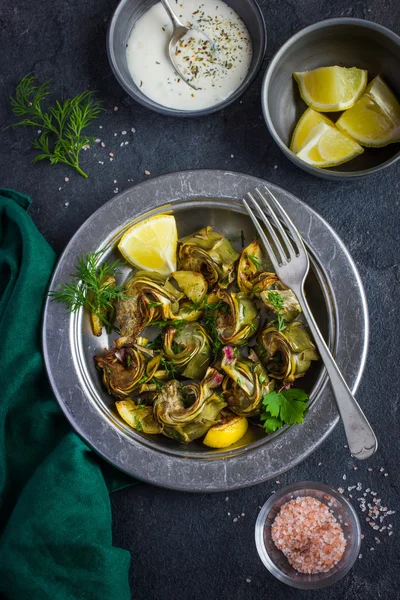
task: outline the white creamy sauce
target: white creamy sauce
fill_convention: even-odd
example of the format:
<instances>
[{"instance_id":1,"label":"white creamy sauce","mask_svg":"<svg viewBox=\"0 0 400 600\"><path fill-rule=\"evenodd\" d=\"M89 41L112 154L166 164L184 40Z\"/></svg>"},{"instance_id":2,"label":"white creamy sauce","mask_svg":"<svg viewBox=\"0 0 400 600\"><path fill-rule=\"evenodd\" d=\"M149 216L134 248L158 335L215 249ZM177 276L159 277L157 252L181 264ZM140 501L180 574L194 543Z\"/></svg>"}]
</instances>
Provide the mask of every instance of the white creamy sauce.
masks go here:
<instances>
[{"instance_id":1,"label":"white creamy sauce","mask_svg":"<svg viewBox=\"0 0 400 600\"><path fill-rule=\"evenodd\" d=\"M127 63L133 80L145 95L163 106L183 110L198 110L212 106L229 97L241 84L245 78L250 66L252 55L252 47L248 30L236 12L223 2L216 0L176 0L173 6L180 20L191 30L178 43L175 49L175 54L178 66L185 76L195 86L195 90L183 82L172 66L168 52L169 43L172 36L172 24L163 6L159 3L150 8L137 22L133 28L127 44Z\"/></svg>"}]
</instances>

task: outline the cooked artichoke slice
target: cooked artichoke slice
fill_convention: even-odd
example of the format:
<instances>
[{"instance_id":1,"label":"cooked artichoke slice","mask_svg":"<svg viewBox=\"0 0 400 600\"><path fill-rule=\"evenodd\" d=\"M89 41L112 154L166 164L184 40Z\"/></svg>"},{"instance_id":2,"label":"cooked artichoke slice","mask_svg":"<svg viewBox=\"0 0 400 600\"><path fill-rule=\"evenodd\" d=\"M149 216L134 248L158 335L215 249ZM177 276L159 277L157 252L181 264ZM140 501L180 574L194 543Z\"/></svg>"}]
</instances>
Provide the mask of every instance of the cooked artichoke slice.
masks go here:
<instances>
[{"instance_id":1,"label":"cooked artichoke slice","mask_svg":"<svg viewBox=\"0 0 400 600\"><path fill-rule=\"evenodd\" d=\"M276 379L282 380L284 384L292 383L298 378L304 376L313 361L319 360L319 356L309 334L306 329L304 324L299 321L293 321L286 326L284 330L279 331L275 324L270 325L260 333L258 340L265 351L260 355L263 362L270 375Z\"/></svg>"},{"instance_id":2,"label":"cooked artichoke slice","mask_svg":"<svg viewBox=\"0 0 400 600\"><path fill-rule=\"evenodd\" d=\"M275 273L263 272L253 281L253 292L255 296L261 299L268 308L276 313L276 306L280 304L279 314L283 316L285 320L289 322L295 319L302 310L296 296L293 291L282 283Z\"/></svg>"},{"instance_id":3,"label":"cooked artichoke slice","mask_svg":"<svg viewBox=\"0 0 400 600\"><path fill-rule=\"evenodd\" d=\"M253 290L253 282L256 277L266 269L263 267L264 262L263 255L258 241L254 241L243 249L239 260L237 276L237 281L240 291L247 294L252 294Z\"/></svg>"},{"instance_id":4,"label":"cooked artichoke slice","mask_svg":"<svg viewBox=\"0 0 400 600\"><path fill-rule=\"evenodd\" d=\"M219 420L220 412L226 405L222 397L212 390L221 384L223 377L219 372L209 367L201 384L191 383L184 387L181 383L175 380L170 381L163 386L154 403L154 415L162 427L162 433L168 437L184 442L189 442L204 435L209 428Z\"/></svg>"},{"instance_id":5,"label":"cooked artichoke slice","mask_svg":"<svg viewBox=\"0 0 400 600\"><path fill-rule=\"evenodd\" d=\"M217 301L217 306L212 313L216 320L216 330L220 341L225 345L231 344L236 345L244 345L248 339L255 334L258 326L258 315L256 307L249 296L241 292L236 294L236 293L220 290L208 297L208 303Z\"/></svg>"},{"instance_id":6,"label":"cooked artichoke slice","mask_svg":"<svg viewBox=\"0 0 400 600\"><path fill-rule=\"evenodd\" d=\"M105 356L95 356L94 358L97 368L102 371L102 376L103 382L109 393L119 399L129 396L138 385L145 373L145 358L142 352L138 348L132 347L123 347L125 348L108 350Z\"/></svg>"},{"instance_id":7,"label":"cooked artichoke slice","mask_svg":"<svg viewBox=\"0 0 400 600\"><path fill-rule=\"evenodd\" d=\"M198 323L186 323L178 331L175 327L169 326L164 333L164 354L167 359L182 376L192 379L203 379L210 362L211 352L210 343L211 341L205 329Z\"/></svg>"},{"instance_id":8,"label":"cooked artichoke slice","mask_svg":"<svg viewBox=\"0 0 400 600\"><path fill-rule=\"evenodd\" d=\"M209 225L196 233L189 236L182 241L179 250L179 255L180 267L184 270L194 271L202 274L210 287L218 282L220 287L225 288L235 279L235 263L240 256L233 248L229 240L219 233L215 231Z\"/></svg>"},{"instance_id":9,"label":"cooked artichoke slice","mask_svg":"<svg viewBox=\"0 0 400 600\"><path fill-rule=\"evenodd\" d=\"M206 281L202 274L194 271L178 271L171 274L171 278L175 280L180 288L188 299L197 306L201 306L206 296L208 290L208 286Z\"/></svg>"},{"instance_id":10,"label":"cooked artichoke slice","mask_svg":"<svg viewBox=\"0 0 400 600\"><path fill-rule=\"evenodd\" d=\"M273 390L275 386L275 381L269 377L265 369L254 352L251 353L248 359L241 357L237 349L229 346L223 348L223 357L221 365L222 370L227 374L223 382L224 397L228 403L230 409L239 416L254 416L261 412L263 395Z\"/></svg>"},{"instance_id":11,"label":"cooked artichoke slice","mask_svg":"<svg viewBox=\"0 0 400 600\"><path fill-rule=\"evenodd\" d=\"M154 417L153 411L153 407L149 406L138 406L130 399L125 400L116 401L116 407L121 418L129 425L136 430L148 434L159 434L161 431L161 427Z\"/></svg>"}]
</instances>

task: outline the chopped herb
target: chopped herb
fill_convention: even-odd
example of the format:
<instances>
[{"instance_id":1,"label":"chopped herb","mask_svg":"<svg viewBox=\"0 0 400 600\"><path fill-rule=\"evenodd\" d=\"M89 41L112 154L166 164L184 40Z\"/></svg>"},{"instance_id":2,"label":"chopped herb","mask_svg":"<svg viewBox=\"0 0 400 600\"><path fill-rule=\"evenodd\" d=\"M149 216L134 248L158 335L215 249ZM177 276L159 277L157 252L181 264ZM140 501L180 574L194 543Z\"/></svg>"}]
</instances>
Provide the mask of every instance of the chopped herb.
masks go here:
<instances>
[{"instance_id":1,"label":"chopped herb","mask_svg":"<svg viewBox=\"0 0 400 600\"><path fill-rule=\"evenodd\" d=\"M257 269L263 269L263 265L262 264L255 256L248 253L246 253L246 258L250 260L254 265Z\"/></svg>"},{"instance_id":2,"label":"chopped herb","mask_svg":"<svg viewBox=\"0 0 400 600\"><path fill-rule=\"evenodd\" d=\"M162 302L156 301L150 301L147 306L148 306L149 309L156 308L154 307L162 306Z\"/></svg>"},{"instance_id":3,"label":"chopped herb","mask_svg":"<svg viewBox=\"0 0 400 600\"><path fill-rule=\"evenodd\" d=\"M268 301L272 307L277 316L278 324L278 329L280 333L286 326L286 322L284 317L282 314L282 309L284 302L282 296L276 291L268 291Z\"/></svg>"}]
</instances>

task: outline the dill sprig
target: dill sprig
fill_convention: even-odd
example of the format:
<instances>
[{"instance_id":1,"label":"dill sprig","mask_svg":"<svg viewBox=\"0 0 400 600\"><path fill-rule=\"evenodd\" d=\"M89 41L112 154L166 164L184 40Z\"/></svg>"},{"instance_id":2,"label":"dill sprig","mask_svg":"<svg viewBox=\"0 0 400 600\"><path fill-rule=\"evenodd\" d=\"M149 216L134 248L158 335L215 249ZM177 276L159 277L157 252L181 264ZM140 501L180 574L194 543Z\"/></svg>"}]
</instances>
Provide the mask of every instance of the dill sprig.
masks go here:
<instances>
[{"instance_id":1,"label":"dill sprig","mask_svg":"<svg viewBox=\"0 0 400 600\"><path fill-rule=\"evenodd\" d=\"M99 264L99 257L103 254L103 251L82 255L78 260L76 271L72 276L73 282L60 284L58 290L49 291L49 296L55 301L65 304L69 312L73 313L82 308L87 309L98 317L103 324L109 327L112 325L106 317L114 308L114 302L117 300L122 300L127 297L122 287L115 285L115 276L120 265L120 260L113 263L104 262Z\"/></svg>"},{"instance_id":2,"label":"dill sprig","mask_svg":"<svg viewBox=\"0 0 400 600\"><path fill-rule=\"evenodd\" d=\"M101 103L93 100L93 91L85 91L78 95L61 103L57 101L47 111L43 109L43 102L49 95L49 81L38 86L34 76L29 75L24 77L16 88L15 95L10 97L11 106L14 114L23 118L12 126L34 127L41 130L41 134L31 142L33 147L40 152L33 160L34 163L47 158L51 164L64 163L76 169L85 178L89 177L81 168L79 164L79 155L82 149L94 142L95 138L81 132L101 113Z\"/></svg>"}]
</instances>

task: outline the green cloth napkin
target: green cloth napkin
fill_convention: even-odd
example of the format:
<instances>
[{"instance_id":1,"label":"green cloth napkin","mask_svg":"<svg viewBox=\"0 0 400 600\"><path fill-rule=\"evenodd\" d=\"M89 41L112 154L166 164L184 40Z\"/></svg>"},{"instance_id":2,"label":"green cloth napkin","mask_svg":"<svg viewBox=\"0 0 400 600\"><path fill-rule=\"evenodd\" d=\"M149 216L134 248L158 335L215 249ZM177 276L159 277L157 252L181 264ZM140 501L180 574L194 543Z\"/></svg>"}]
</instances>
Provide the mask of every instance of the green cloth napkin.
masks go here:
<instances>
[{"instance_id":1,"label":"green cloth napkin","mask_svg":"<svg viewBox=\"0 0 400 600\"><path fill-rule=\"evenodd\" d=\"M41 350L41 325L42 309L49 279L55 263L55 254L40 234L27 214L31 202L28 197L6 189L0 189L0 337L1 343L0 386L0 594L11 600L87 600L127 600L131 597L128 582L129 552L112 546L111 517L109 491L133 481L108 466L74 433L55 401L45 372Z\"/></svg>"}]
</instances>

